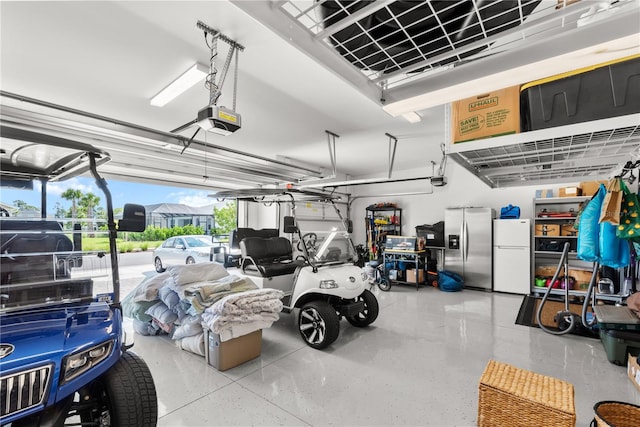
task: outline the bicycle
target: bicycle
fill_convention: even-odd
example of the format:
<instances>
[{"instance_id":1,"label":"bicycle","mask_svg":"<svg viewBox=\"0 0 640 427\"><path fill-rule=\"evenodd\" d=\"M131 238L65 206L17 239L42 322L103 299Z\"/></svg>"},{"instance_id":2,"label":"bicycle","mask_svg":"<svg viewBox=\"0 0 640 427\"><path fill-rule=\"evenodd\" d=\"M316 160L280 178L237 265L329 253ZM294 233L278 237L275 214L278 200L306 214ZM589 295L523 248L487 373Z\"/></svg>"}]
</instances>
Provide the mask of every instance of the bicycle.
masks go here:
<instances>
[{"instance_id":1,"label":"bicycle","mask_svg":"<svg viewBox=\"0 0 640 427\"><path fill-rule=\"evenodd\" d=\"M380 263L377 261L371 261L370 265L373 269L373 277L369 281L370 286L370 290L377 286L381 290L385 292L391 290L391 283L388 277L384 267L384 263Z\"/></svg>"}]
</instances>

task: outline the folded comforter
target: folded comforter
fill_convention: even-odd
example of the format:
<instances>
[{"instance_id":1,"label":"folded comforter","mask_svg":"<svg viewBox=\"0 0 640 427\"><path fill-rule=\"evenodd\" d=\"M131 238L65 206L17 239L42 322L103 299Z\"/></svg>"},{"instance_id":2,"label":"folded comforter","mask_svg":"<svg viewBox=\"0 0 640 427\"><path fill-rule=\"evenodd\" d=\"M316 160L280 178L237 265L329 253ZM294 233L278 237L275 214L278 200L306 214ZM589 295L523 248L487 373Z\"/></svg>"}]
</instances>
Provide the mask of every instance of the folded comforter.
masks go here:
<instances>
[{"instance_id":1,"label":"folded comforter","mask_svg":"<svg viewBox=\"0 0 640 427\"><path fill-rule=\"evenodd\" d=\"M281 299L284 295L282 291L271 289L257 289L228 295L213 304L202 313L202 322L212 331L224 337L231 335L231 338L245 334L249 332L246 327L241 328L237 325L250 324L256 326L255 330L270 327L272 323L279 319L279 313L283 307ZM234 327L239 333L242 328L243 333L237 335L233 333Z\"/></svg>"},{"instance_id":2,"label":"folded comforter","mask_svg":"<svg viewBox=\"0 0 640 427\"><path fill-rule=\"evenodd\" d=\"M229 276L219 280L215 283L207 282L201 282L193 283L184 289L180 289L184 294L184 298L191 306L187 313L192 315L201 314L208 307L227 296L246 291L257 289L256 285L248 279L235 276Z\"/></svg>"}]
</instances>

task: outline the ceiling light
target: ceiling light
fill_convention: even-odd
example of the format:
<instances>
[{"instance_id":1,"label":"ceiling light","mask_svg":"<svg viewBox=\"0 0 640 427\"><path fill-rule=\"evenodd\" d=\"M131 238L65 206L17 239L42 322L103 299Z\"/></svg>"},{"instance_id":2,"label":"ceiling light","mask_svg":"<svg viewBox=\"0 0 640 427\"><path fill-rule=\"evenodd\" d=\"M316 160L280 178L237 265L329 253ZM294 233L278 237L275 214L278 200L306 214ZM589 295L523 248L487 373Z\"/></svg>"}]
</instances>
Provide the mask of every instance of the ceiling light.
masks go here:
<instances>
[{"instance_id":1,"label":"ceiling light","mask_svg":"<svg viewBox=\"0 0 640 427\"><path fill-rule=\"evenodd\" d=\"M391 103L383 107L386 112L394 117L408 113L422 110L478 95L480 87L483 93L523 84L540 79L619 59L640 53L638 42L639 35L636 34L569 53L513 68L489 75L432 91Z\"/></svg>"},{"instance_id":2,"label":"ceiling light","mask_svg":"<svg viewBox=\"0 0 640 427\"><path fill-rule=\"evenodd\" d=\"M402 117L408 121L410 123L417 123L421 121L421 117L418 113L414 112L409 112L402 114Z\"/></svg>"},{"instance_id":3,"label":"ceiling light","mask_svg":"<svg viewBox=\"0 0 640 427\"><path fill-rule=\"evenodd\" d=\"M154 106L162 107L194 85L204 79L208 73L208 67L197 62L151 99L150 104Z\"/></svg>"}]
</instances>

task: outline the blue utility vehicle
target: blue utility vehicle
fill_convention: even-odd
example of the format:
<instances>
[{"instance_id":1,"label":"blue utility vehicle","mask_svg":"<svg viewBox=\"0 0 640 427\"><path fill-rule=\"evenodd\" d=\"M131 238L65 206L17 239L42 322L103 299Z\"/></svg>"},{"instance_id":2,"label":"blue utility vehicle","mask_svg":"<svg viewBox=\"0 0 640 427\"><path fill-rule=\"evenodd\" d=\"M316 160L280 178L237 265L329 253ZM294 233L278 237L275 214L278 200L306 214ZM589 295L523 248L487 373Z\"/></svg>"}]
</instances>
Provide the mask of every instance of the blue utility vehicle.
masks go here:
<instances>
[{"instance_id":1,"label":"blue utility vehicle","mask_svg":"<svg viewBox=\"0 0 640 427\"><path fill-rule=\"evenodd\" d=\"M126 345L119 297L120 287L116 234L123 231L143 231L145 226L144 206L125 205L121 220L115 221L110 193L105 180L98 174L97 166L109 160L108 154L90 145L16 129L3 125L0 155L0 182L3 187L22 188L41 188L41 211L37 218L15 216L6 208L0 212L0 425L23 426L155 426L157 422L157 400L154 382L147 364ZM47 188L55 183L84 174L92 174L106 201L106 226L98 227L96 218L87 219L84 226L74 217L67 224L65 219L47 217ZM97 236L102 233L107 235L110 251L82 251L82 232Z\"/></svg>"}]
</instances>

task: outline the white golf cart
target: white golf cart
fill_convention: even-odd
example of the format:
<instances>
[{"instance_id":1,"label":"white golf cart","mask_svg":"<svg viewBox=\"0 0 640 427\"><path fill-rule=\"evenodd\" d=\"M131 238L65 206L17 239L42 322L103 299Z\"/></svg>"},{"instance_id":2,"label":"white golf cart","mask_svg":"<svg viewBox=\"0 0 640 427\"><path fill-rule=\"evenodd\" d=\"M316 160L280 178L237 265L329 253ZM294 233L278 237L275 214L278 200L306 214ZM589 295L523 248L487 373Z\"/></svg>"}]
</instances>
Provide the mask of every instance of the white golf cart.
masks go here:
<instances>
[{"instance_id":1,"label":"white golf cart","mask_svg":"<svg viewBox=\"0 0 640 427\"><path fill-rule=\"evenodd\" d=\"M298 325L301 336L309 346L318 349L325 348L337 339L340 330L339 319L344 316L353 326L366 327L375 321L378 315L378 303L376 298L369 290L368 275L353 263L357 260L357 254L346 223L335 203L336 198L325 193L297 190L257 189L219 192L211 197L264 204L277 207L278 228L264 229L240 228L232 234L232 246L235 242L240 248L241 254L237 267L229 268L229 272L250 278L258 287L279 289L285 293L283 300L285 313L299 308ZM307 205L312 203L323 205L322 217L295 216L299 204ZM288 215L282 217L282 233L280 233L281 208L288 209Z\"/></svg>"}]
</instances>

